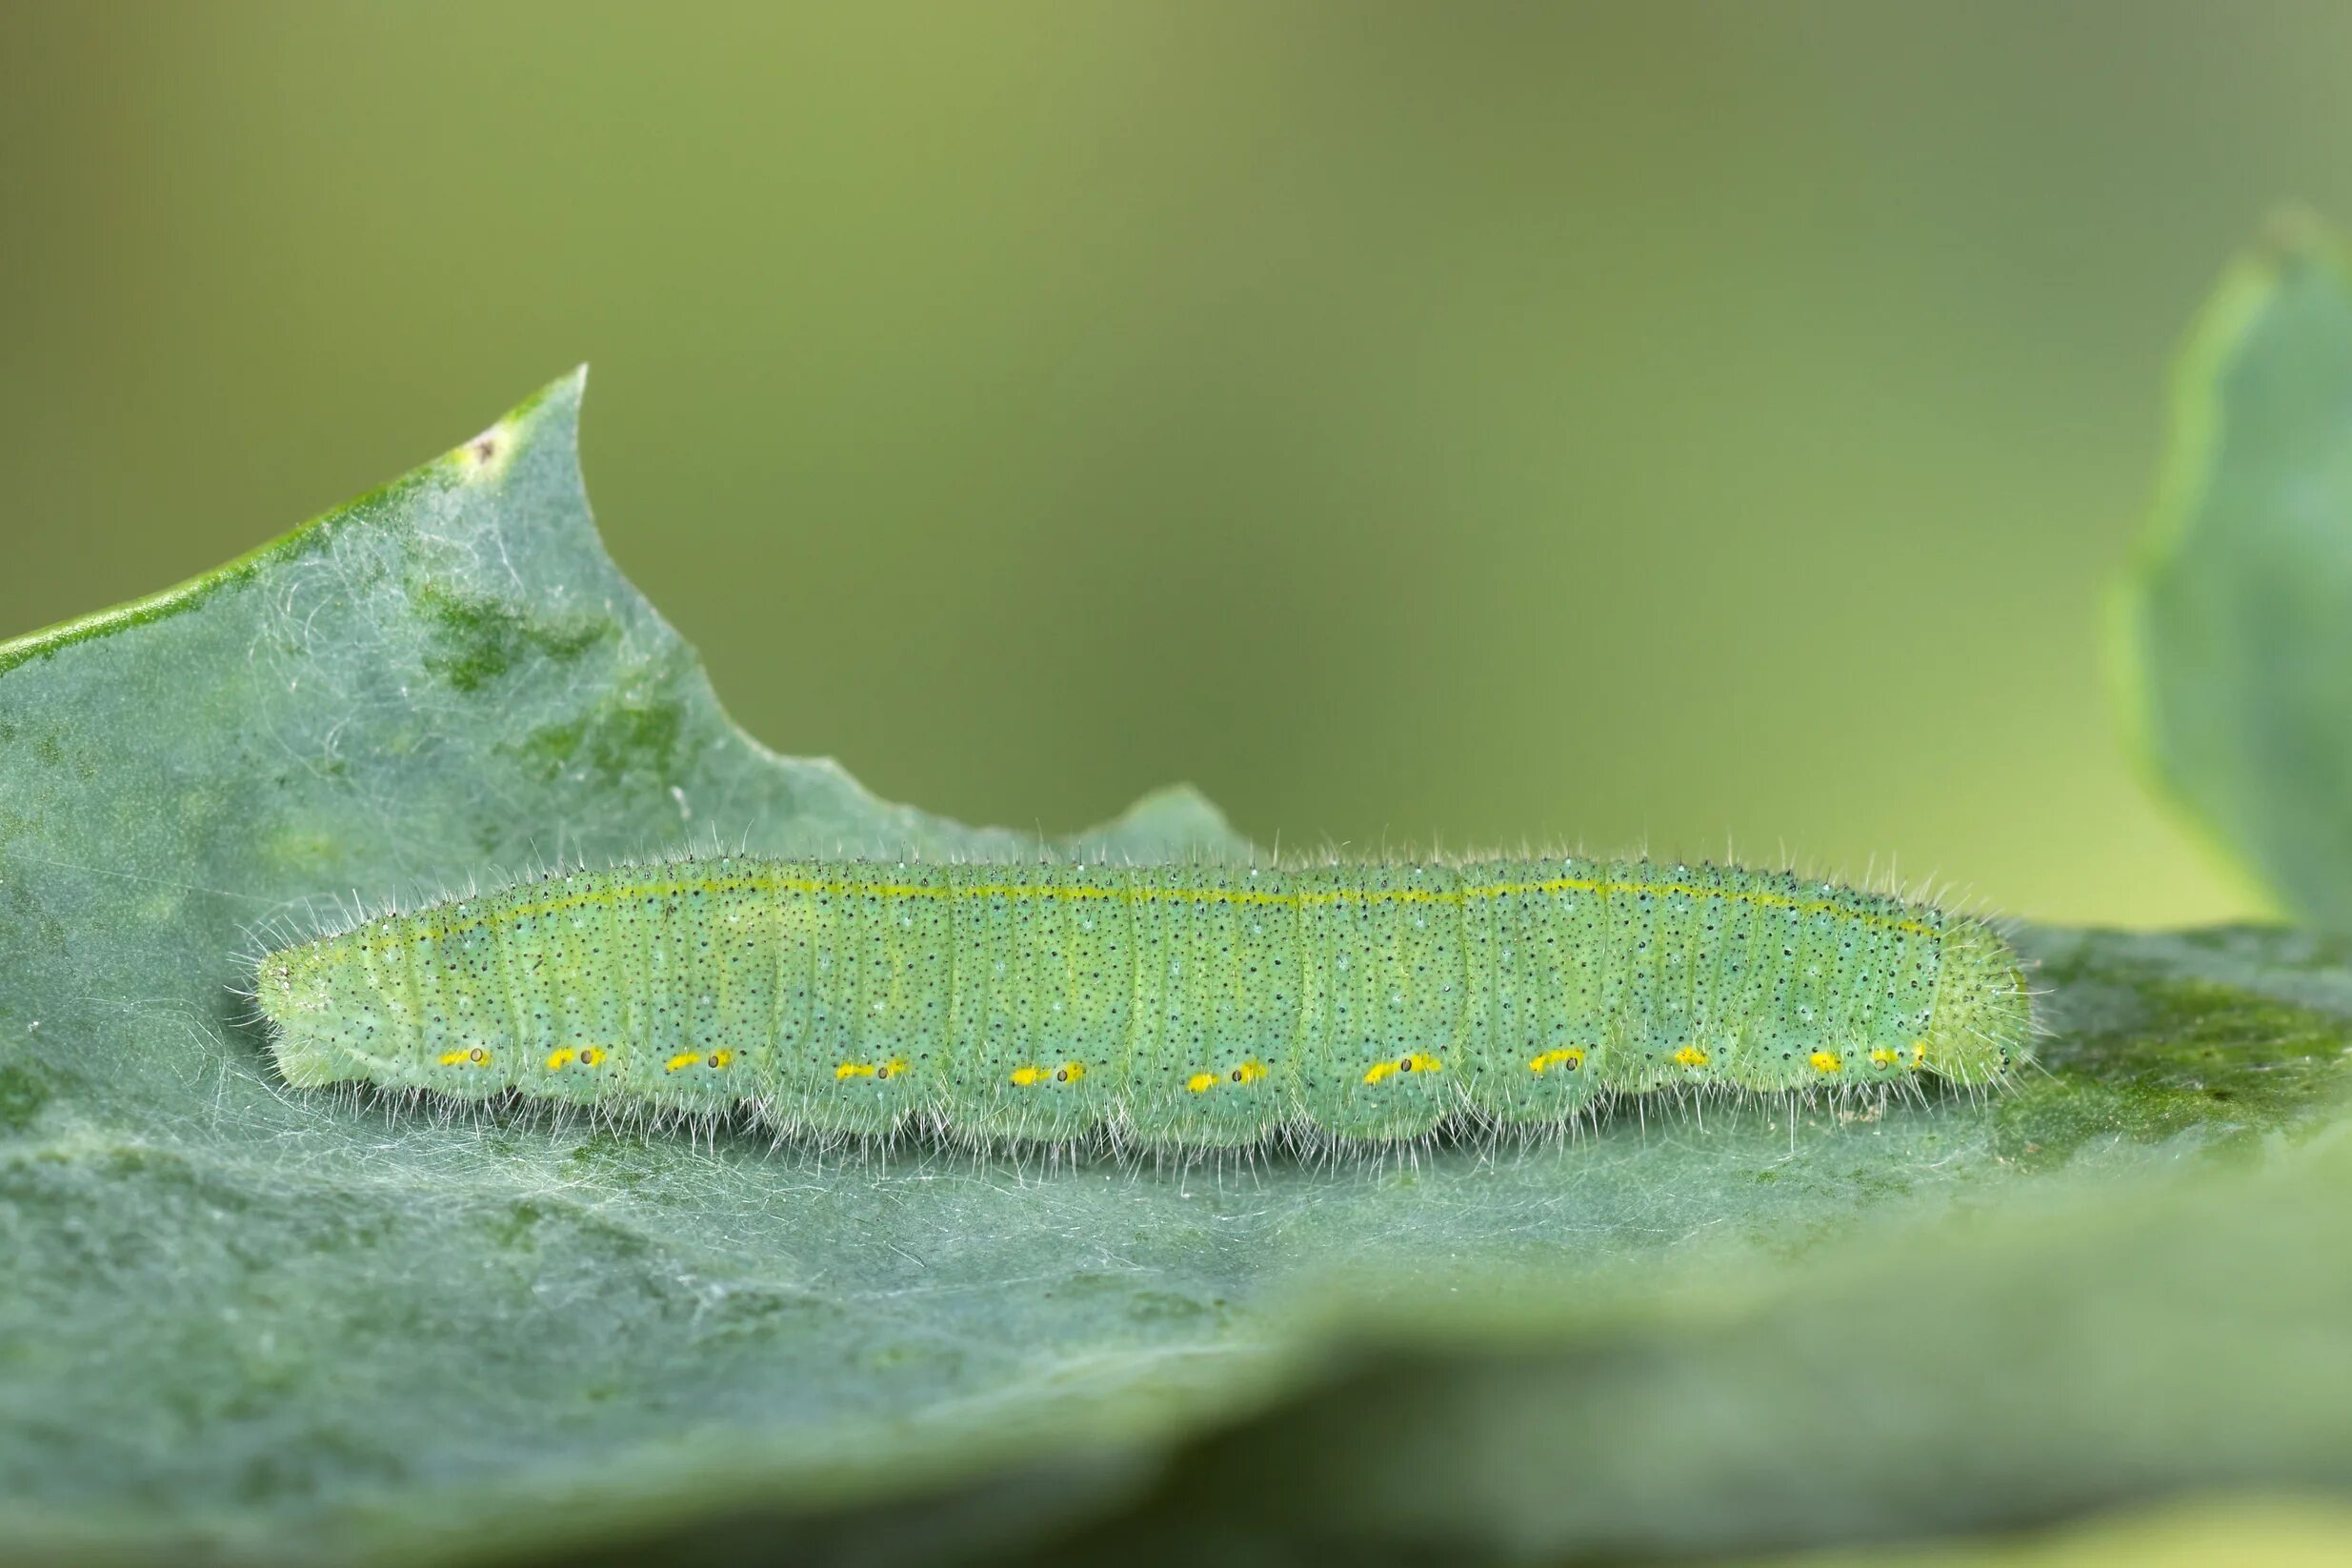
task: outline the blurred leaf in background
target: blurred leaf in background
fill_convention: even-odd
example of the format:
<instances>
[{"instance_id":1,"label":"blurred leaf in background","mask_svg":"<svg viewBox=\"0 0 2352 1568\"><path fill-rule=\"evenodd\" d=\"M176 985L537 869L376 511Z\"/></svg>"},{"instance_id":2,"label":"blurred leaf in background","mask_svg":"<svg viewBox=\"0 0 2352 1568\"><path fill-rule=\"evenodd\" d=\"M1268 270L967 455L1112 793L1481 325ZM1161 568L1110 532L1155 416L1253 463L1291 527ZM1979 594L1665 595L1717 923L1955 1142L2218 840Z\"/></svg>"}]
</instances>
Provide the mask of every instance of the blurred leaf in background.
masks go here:
<instances>
[{"instance_id":1,"label":"blurred leaf in background","mask_svg":"<svg viewBox=\"0 0 2352 1568\"><path fill-rule=\"evenodd\" d=\"M1229 1559L1239 1549L1402 1561L1719 1554L2012 1528L2196 1488L2352 1488L2351 1214L2342 1108L2352 1063L2352 947L2278 929L2153 935L2029 932L2053 1036L2011 1093L1868 1102L1646 1105L1530 1146L1449 1142L1356 1160L1128 1164L927 1149L812 1148L288 1091L240 998L256 943L369 898L442 887L558 855L597 861L719 835L765 852L1023 853L1033 834L972 829L874 799L833 765L776 758L724 719L694 654L602 554L577 473L575 377L437 462L184 588L0 648L0 1558L421 1563L629 1560L654 1548L711 1560ZM1196 794L1159 793L1089 841L1140 857L1241 843Z\"/></svg>"},{"instance_id":2,"label":"blurred leaf in background","mask_svg":"<svg viewBox=\"0 0 2352 1568\"><path fill-rule=\"evenodd\" d=\"M2119 593L2117 659L2126 710L2154 777L2210 840L2250 871L2293 917L2336 932L2352 932L2352 288L2338 243L2308 218L2285 217L2276 225L2269 244L2235 267L2199 320L2176 376L2171 446L2149 535L2137 569Z\"/></svg>"},{"instance_id":3,"label":"blurred leaf in background","mask_svg":"<svg viewBox=\"0 0 2352 1568\"><path fill-rule=\"evenodd\" d=\"M2104 1518L2040 1531L2014 1533L1991 1538L1889 1548L1842 1549L1765 1559L1755 1568L2207 1568L2216 1563L2260 1563L2265 1568L2333 1568L2352 1558L2352 1506L2340 1500L2269 1497L2159 1506L2118 1518Z\"/></svg>"}]
</instances>

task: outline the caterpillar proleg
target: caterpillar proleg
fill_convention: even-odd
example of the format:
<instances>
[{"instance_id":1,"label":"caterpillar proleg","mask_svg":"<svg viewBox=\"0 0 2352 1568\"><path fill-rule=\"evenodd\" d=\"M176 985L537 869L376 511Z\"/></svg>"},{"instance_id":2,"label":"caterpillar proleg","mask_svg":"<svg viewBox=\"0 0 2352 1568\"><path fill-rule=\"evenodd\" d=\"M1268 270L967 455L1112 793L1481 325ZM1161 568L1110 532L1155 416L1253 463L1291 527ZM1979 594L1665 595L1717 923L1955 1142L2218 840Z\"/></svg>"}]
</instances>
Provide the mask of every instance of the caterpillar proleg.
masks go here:
<instances>
[{"instance_id":1,"label":"caterpillar proleg","mask_svg":"<svg viewBox=\"0 0 2352 1568\"><path fill-rule=\"evenodd\" d=\"M1111 1136L1142 1148L1232 1148L1297 1133L1372 1142L1417 1137L1451 1118L1536 1127L1564 1124L1598 1099L1710 1084L1755 1092L1849 1088L1932 1075L1962 1085L2000 1084L2021 1059L2032 1013L2016 952L1985 922L1924 904L1775 872L1578 857L1307 865L792 861L738 856L576 871L378 918L268 955L257 978L280 1072L301 1088L352 1080L467 1099L513 1094L583 1105L754 1116L786 1135L887 1136L916 1127L980 1143Z\"/></svg>"}]
</instances>

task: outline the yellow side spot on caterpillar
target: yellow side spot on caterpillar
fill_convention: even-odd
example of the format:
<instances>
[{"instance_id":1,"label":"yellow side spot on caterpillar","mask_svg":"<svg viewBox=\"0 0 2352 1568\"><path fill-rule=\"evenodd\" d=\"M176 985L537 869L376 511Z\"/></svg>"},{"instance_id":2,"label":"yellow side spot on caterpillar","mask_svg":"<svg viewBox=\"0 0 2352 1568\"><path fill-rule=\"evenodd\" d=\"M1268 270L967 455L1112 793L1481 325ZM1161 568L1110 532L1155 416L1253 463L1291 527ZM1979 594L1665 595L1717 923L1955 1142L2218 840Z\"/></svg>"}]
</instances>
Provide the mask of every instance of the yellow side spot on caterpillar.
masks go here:
<instances>
[{"instance_id":1,"label":"yellow side spot on caterpillar","mask_svg":"<svg viewBox=\"0 0 2352 1568\"><path fill-rule=\"evenodd\" d=\"M872 1064L854 1062L843 1062L836 1065L835 1075L837 1081L846 1080L856 1077L872 1077L876 1075L877 1069Z\"/></svg>"},{"instance_id":2,"label":"yellow side spot on caterpillar","mask_svg":"<svg viewBox=\"0 0 2352 1568\"><path fill-rule=\"evenodd\" d=\"M549 1071L559 1071L578 1057L579 1053L572 1049L562 1049L553 1053L547 1057L546 1066Z\"/></svg>"},{"instance_id":3,"label":"yellow side spot on caterpillar","mask_svg":"<svg viewBox=\"0 0 2352 1568\"><path fill-rule=\"evenodd\" d=\"M1883 1048L1873 1049L1868 1057L1874 1066L1883 1068L1889 1068L1899 1065L1901 1059L1901 1053L1894 1048Z\"/></svg>"},{"instance_id":4,"label":"yellow side spot on caterpillar","mask_svg":"<svg viewBox=\"0 0 2352 1568\"><path fill-rule=\"evenodd\" d=\"M1057 1081L1075 1082L1084 1078L1086 1068L1084 1062L1075 1061L1066 1061L1055 1075Z\"/></svg>"},{"instance_id":5,"label":"yellow side spot on caterpillar","mask_svg":"<svg viewBox=\"0 0 2352 1568\"><path fill-rule=\"evenodd\" d=\"M1810 1063L1818 1072L1827 1075L1840 1072L1843 1064L1840 1056L1834 1053L1820 1050L1811 1055L1808 1059Z\"/></svg>"},{"instance_id":6,"label":"yellow side spot on caterpillar","mask_svg":"<svg viewBox=\"0 0 2352 1568\"><path fill-rule=\"evenodd\" d=\"M1706 1051L1695 1045L1684 1045L1675 1052L1672 1058L1676 1064L1687 1068L1699 1068L1707 1066L1711 1058Z\"/></svg>"},{"instance_id":7,"label":"yellow side spot on caterpillar","mask_svg":"<svg viewBox=\"0 0 2352 1568\"><path fill-rule=\"evenodd\" d=\"M1055 1068L1028 1065L1015 1070L1011 1075L1011 1081L1019 1087L1030 1087L1050 1082L1074 1082L1083 1077L1086 1070L1082 1062L1067 1061Z\"/></svg>"},{"instance_id":8,"label":"yellow side spot on caterpillar","mask_svg":"<svg viewBox=\"0 0 2352 1568\"><path fill-rule=\"evenodd\" d=\"M1577 1071L1582 1066L1586 1053L1579 1048L1566 1048L1546 1052L1531 1058L1528 1064L1531 1071L1541 1075L1556 1066L1568 1071Z\"/></svg>"},{"instance_id":9,"label":"yellow side spot on caterpillar","mask_svg":"<svg viewBox=\"0 0 2352 1568\"><path fill-rule=\"evenodd\" d=\"M1194 1075L1186 1080L1186 1087L1189 1092L1196 1094L1204 1093L1215 1087L1219 1080L1216 1074L1202 1072Z\"/></svg>"},{"instance_id":10,"label":"yellow side spot on caterpillar","mask_svg":"<svg viewBox=\"0 0 2352 1568\"><path fill-rule=\"evenodd\" d=\"M1926 1046L1923 1040L1914 1041L1911 1050L1912 1060L1914 1067L1921 1066L1926 1053Z\"/></svg>"},{"instance_id":11,"label":"yellow side spot on caterpillar","mask_svg":"<svg viewBox=\"0 0 2352 1568\"><path fill-rule=\"evenodd\" d=\"M601 1065L606 1058L607 1052L601 1048L593 1047L583 1047L577 1051L577 1059L580 1065L593 1068Z\"/></svg>"},{"instance_id":12,"label":"yellow side spot on caterpillar","mask_svg":"<svg viewBox=\"0 0 2352 1568\"><path fill-rule=\"evenodd\" d=\"M674 1073L695 1064L701 1060L700 1053L688 1052L673 1055L665 1065L665 1070L670 1073Z\"/></svg>"},{"instance_id":13,"label":"yellow side spot on caterpillar","mask_svg":"<svg viewBox=\"0 0 2352 1568\"><path fill-rule=\"evenodd\" d=\"M1047 1081L1049 1075L1046 1069L1034 1065L1025 1065L1013 1072L1010 1079L1015 1085L1026 1088Z\"/></svg>"},{"instance_id":14,"label":"yellow side spot on caterpillar","mask_svg":"<svg viewBox=\"0 0 2352 1568\"><path fill-rule=\"evenodd\" d=\"M445 1053L438 1058L440 1065L484 1066L489 1064L492 1059L490 1052L478 1047Z\"/></svg>"},{"instance_id":15,"label":"yellow side spot on caterpillar","mask_svg":"<svg viewBox=\"0 0 2352 1568\"><path fill-rule=\"evenodd\" d=\"M1413 1053L1394 1060L1375 1063L1365 1073L1362 1081L1367 1084L1378 1084L1394 1075L1442 1071L1442 1064L1437 1058L1421 1053Z\"/></svg>"},{"instance_id":16,"label":"yellow side spot on caterpillar","mask_svg":"<svg viewBox=\"0 0 2352 1568\"><path fill-rule=\"evenodd\" d=\"M880 1065L875 1074L876 1077L886 1081L907 1074L911 1069L910 1065L905 1059L893 1059Z\"/></svg>"},{"instance_id":17,"label":"yellow side spot on caterpillar","mask_svg":"<svg viewBox=\"0 0 2352 1568\"><path fill-rule=\"evenodd\" d=\"M1231 1079L1234 1083L1246 1085L1259 1081L1267 1076L1268 1070L1260 1063L1253 1059L1246 1060L1231 1071Z\"/></svg>"},{"instance_id":18,"label":"yellow side spot on caterpillar","mask_svg":"<svg viewBox=\"0 0 2352 1568\"><path fill-rule=\"evenodd\" d=\"M736 1055L732 1049L723 1049L710 1054L705 1059L705 1064L714 1070L724 1070L732 1066Z\"/></svg>"}]
</instances>

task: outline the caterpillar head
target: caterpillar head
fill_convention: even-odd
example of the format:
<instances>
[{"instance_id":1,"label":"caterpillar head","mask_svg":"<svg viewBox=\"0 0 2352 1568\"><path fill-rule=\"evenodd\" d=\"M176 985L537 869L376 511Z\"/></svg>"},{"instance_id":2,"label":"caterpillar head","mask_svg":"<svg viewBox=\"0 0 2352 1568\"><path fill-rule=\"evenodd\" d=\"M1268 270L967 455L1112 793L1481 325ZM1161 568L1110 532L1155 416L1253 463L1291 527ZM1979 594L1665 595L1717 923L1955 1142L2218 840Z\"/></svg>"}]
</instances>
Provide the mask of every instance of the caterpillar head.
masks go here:
<instances>
[{"instance_id":1,"label":"caterpillar head","mask_svg":"<svg viewBox=\"0 0 2352 1568\"><path fill-rule=\"evenodd\" d=\"M1990 927L1978 920L1959 920L1945 930L1931 1022L1923 1041L1922 1069L1953 1082L1971 1085L2002 1082L2021 1061L2032 1027L2031 1000L2018 953Z\"/></svg>"},{"instance_id":2,"label":"caterpillar head","mask_svg":"<svg viewBox=\"0 0 2352 1568\"><path fill-rule=\"evenodd\" d=\"M386 1080L392 1064L391 1019L398 1015L379 992L377 966L368 962L361 939L362 932L320 939L270 953L258 966L256 993L260 1008L271 1028L272 1051L279 1070L290 1084L303 1088L367 1076Z\"/></svg>"}]
</instances>

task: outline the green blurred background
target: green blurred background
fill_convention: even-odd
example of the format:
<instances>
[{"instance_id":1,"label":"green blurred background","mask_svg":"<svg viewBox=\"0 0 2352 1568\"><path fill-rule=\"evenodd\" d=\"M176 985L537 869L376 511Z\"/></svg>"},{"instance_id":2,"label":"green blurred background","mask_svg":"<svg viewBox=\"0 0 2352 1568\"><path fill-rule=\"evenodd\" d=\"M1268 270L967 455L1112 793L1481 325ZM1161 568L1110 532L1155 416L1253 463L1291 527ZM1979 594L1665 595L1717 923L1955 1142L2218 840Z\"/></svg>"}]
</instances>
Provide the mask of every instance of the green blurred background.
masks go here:
<instances>
[{"instance_id":1,"label":"green blurred background","mask_svg":"<svg viewBox=\"0 0 2352 1568\"><path fill-rule=\"evenodd\" d=\"M2100 590L2136 535L2160 448L2168 358L2206 287L2281 197L2352 215L2352 8L2325 4L1228 5L6 5L0 26L0 635L28 630L190 575L455 443L547 378L592 361L586 467L612 553L706 654L732 711L780 750L836 755L878 792L967 817L1065 830L1109 814L1157 781L1192 778L1262 840L1487 846L1555 838L1940 875L2008 911L2136 925L2221 917L2255 907L2149 803L2120 749L2102 678Z\"/></svg>"}]
</instances>

